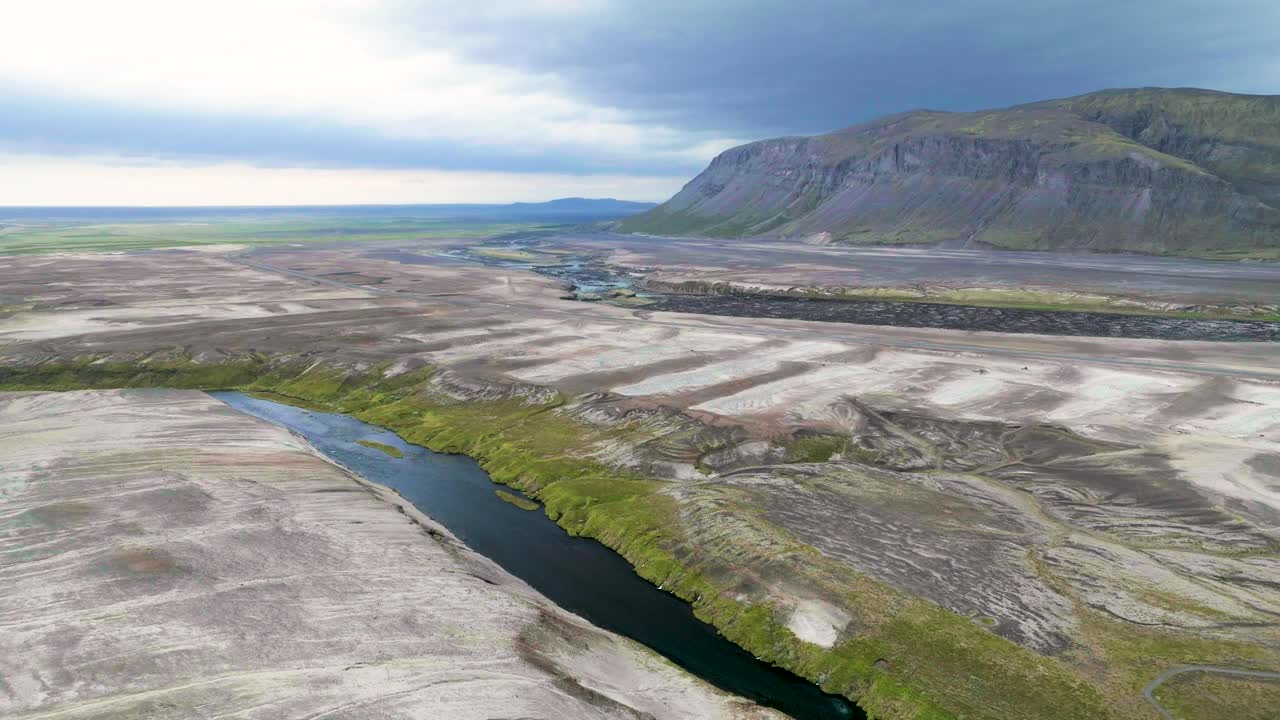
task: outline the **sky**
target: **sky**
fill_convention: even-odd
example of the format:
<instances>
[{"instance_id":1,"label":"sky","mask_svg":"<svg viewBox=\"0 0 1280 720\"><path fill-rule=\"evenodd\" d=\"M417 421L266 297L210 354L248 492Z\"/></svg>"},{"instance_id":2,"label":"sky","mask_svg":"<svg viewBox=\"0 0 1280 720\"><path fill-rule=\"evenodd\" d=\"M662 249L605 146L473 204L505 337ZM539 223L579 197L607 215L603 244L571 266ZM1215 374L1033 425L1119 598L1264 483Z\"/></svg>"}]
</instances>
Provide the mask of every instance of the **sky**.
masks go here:
<instances>
[{"instance_id":1,"label":"sky","mask_svg":"<svg viewBox=\"0 0 1280 720\"><path fill-rule=\"evenodd\" d=\"M721 151L757 138L828 131L897 111L918 108L963 111L1066 96L1112 87L1189 86L1258 94L1280 94L1280 3L1275 0L778 0L466 0L0 0L0 205L223 205L509 202L580 196L662 201Z\"/></svg>"}]
</instances>

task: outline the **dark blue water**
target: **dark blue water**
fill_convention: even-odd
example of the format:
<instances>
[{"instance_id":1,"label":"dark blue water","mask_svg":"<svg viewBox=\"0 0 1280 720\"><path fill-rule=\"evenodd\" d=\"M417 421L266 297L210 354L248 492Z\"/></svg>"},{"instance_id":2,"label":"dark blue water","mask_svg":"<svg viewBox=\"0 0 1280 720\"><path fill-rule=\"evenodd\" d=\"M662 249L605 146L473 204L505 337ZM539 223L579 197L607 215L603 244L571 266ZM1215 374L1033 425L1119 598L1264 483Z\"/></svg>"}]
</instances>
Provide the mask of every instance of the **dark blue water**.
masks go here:
<instances>
[{"instance_id":1,"label":"dark blue water","mask_svg":"<svg viewBox=\"0 0 1280 720\"><path fill-rule=\"evenodd\" d=\"M823 693L815 684L762 661L720 636L714 628L694 617L690 605L639 577L623 558L594 540L570 536L540 511L524 511L496 497L495 490L505 487L492 482L476 462L464 456L439 454L405 442L393 433L344 415L316 412L254 398L238 392L218 392L213 395L234 408L295 431L330 458L370 480L394 489L427 515L441 523L474 550L490 558L564 608L600 626L639 641L716 686L804 720L866 718L862 711L843 698ZM380 450L357 445L358 440L370 440L399 448L405 457L397 459Z\"/></svg>"}]
</instances>

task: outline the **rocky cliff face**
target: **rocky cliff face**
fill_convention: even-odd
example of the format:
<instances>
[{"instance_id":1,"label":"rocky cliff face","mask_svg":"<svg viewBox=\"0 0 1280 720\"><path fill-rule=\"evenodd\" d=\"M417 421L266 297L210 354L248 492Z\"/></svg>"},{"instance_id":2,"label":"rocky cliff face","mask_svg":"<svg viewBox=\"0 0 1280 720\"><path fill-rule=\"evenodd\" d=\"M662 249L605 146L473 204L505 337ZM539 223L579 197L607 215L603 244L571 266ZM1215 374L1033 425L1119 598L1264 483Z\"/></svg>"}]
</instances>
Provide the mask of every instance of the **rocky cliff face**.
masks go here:
<instances>
[{"instance_id":1,"label":"rocky cliff face","mask_svg":"<svg viewBox=\"0 0 1280 720\"><path fill-rule=\"evenodd\" d=\"M1113 90L1038 104L1043 107L1061 109L1106 126L1126 137L1167 154L1184 158L1225 179L1244 194L1254 195L1272 207L1280 207L1280 96L1246 96L1206 90L1145 88L1138 90Z\"/></svg>"},{"instance_id":2,"label":"rocky cliff face","mask_svg":"<svg viewBox=\"0 0 1280 720\"><path fill-rule=\"evenodd\" d=\"M972 113L909 112L821 136L767 140L727 150L664 205L620 223L623 231L720 236L776 236L855 244L939 244L1026 249L1080 249L1161 253L1260 255L1280 253L1280 130L1279 98L1255 98L1200 91L1145 91L1117 91L1001 110Z\"/></svg>"}]
</instances>

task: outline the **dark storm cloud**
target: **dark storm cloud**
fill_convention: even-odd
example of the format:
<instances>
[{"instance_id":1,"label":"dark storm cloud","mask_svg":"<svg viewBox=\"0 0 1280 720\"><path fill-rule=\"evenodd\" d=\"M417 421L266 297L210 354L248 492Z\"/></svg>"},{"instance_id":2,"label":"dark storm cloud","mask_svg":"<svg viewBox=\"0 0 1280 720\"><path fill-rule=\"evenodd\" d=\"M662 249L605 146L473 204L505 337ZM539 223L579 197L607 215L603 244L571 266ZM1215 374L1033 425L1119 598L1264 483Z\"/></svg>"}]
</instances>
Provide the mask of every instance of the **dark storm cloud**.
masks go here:
<instances>
[{"instance_id":1,"label":"dark storm cloud","mask_svg":"<svg viewBox=\"0 0 1280 720\"><path fill-rule=\"evenodd\" d=\"M686 128L743 136L817 132L912 108L970 110L1072 95L1110 87L1191 86L1268 94L1280 92L1280 2L1273 0L981 0L975 2L875 1L649 0L645 2L581 3L577 10L518 11L508 3L400 3L396 15L429 42L445 42L475 59L559 75L578 96Z\"/></svg>"},{"instance_id":2,"label":"dark storm cloud","mask_svg":"<svg viewBox=\"0 0 1280 720\"><path fill-rule=\"evenodd\" d=\"M969 2L794 0L540 0L518 3L501 0L386 0L367 28L386 52L440 51L460 57L472 72L493 65L537 85L503 90L572 98L626 129L592 132L591 122L567 113L555 120L562 125L582 122L582 140L540 142L495 136L477 144L442 138L407 139L325 118L220 114L62 98L26 87L1 87L0 150L66 155L111 154L240 161L260 165L671 175L691 174L702 168L704 156L730 139L825 131L909 108L968 110L1066 96L1110 87L1197 86L1240 92L1280 93L1280 0L977 0Z\"/></svg>"}]
</instances>

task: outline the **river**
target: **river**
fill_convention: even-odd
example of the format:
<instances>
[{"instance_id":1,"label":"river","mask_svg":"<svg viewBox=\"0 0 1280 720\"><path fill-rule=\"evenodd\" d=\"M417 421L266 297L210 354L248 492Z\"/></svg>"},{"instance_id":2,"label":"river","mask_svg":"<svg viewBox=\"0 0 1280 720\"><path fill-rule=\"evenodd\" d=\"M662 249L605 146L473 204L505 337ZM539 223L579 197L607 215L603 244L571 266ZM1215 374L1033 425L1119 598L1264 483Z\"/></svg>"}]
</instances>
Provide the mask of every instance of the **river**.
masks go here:
<instances>
[{"instance_id":1,"label":"river","mask_svg":"<svg viewBox=\"0 0 1280 720\"><path fill-rule=\"evenodd\" d=\"M866 718L862 711L844 698L823 693L815 684L758 659L721 636L713 627L695 618L690 605L641 578L622 557L594 540L571 536L539 511L526 511L498 498L497 488L520 495L516 490L495 484L475 461L465 456L441 454L405 442L393 433L345 415L317 412L256 398L237 392L217 392L212 395L236 409L295 431L328 457L369 480L394 489L425 514L445 526L472 549L488 557L562 607L598 625L640 642L712 684L803 720ZM384 451L356 444L363 439L398 448L404 456L397 459Z\"/></svg>"},{"instance_id":2,"label":"river","mask_svg":"<svg viewBox=\"0 0 1280 720\"><path fill-rule=\"evenodd\" d=\"M880 326L1090 337L1106 337L1233 342L1280 342L1280 322L1258 320L1212 319L1066 310L1045 310L920 302L818 298L712 293L701 296L641 290L639 294L650 301L641 309L651 312L677 312L752 318L792 319ZM568 257L558 264L537 264L479 256L465 249L452 252L449 256L486 265L524 270L556 278L577 293L598 297L615 289L632 289L637 277L586 257ZM435 258L400 250L366 252L367 257L409 264L431 264ZM1260 297L1273 298L1274 291Z\"/></svg>"}]
</instances>

